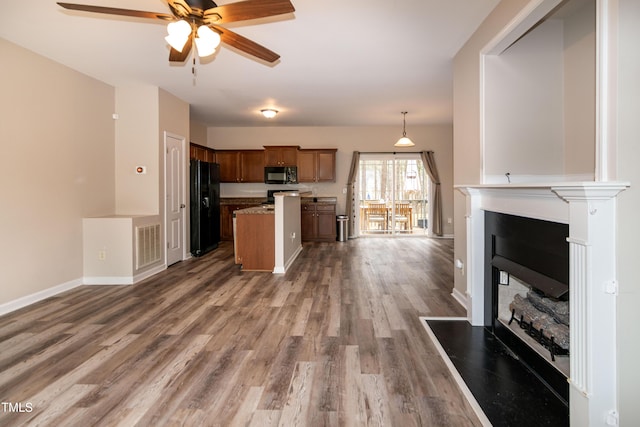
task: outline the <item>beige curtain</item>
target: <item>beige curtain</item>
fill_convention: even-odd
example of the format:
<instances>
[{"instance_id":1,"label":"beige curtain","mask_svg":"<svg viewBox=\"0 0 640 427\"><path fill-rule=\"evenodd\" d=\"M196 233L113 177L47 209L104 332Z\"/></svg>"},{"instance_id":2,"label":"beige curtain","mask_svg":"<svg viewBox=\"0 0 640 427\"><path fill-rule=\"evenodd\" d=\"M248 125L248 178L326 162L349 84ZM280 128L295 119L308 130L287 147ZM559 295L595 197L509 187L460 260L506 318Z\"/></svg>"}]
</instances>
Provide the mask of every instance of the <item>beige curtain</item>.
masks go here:
<instances>
[{"instance_id":1,"label":"beige curtain","mask_svg":"<svg viewBox=\"0 0 640 427\"><path fill-rule=\"evenodd\" d=\"M352 238L356 236L355 223L356 225L356 213L359 211L355 205L355 200L354 187L358 172L360 152L354 150L347 183L346 214L349 218L348 227L348 237Z\"/></svg>"},{"instance_id":2,"label":"beige curtain","mask_svg":"<svg viewBox=\"0 0 640 427\"><path fill-rule=\"evenodd\" d=\"M436 165L433 151L422 151L421 156L424 166L433 184L433 193L431 198L432 210L431 218L428 220L432 222L432 230L435 235L442 236L442 206L441 185Z\"/></svg>"}]
</instances>

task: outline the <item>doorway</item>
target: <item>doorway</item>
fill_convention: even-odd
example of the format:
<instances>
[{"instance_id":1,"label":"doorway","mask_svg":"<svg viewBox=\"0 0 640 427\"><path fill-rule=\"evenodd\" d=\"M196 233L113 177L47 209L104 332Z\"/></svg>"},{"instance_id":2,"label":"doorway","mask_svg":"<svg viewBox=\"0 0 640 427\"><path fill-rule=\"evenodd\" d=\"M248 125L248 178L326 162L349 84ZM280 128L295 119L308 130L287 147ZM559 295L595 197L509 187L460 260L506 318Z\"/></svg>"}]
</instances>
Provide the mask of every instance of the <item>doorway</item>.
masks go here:
<instances>
[{"instance_id":1,"label":"doorway","mask_svg":"<svg viewBox=\"0 0 640 427\"><path fill-rule=\"evenodd\" d=\"M373 153L360 155L357 185L357 203L359 207L358 228L360 236L425 236L429 234L428 202L429 198L429 179L419 153Z\"/></svg>"}]
</instances>

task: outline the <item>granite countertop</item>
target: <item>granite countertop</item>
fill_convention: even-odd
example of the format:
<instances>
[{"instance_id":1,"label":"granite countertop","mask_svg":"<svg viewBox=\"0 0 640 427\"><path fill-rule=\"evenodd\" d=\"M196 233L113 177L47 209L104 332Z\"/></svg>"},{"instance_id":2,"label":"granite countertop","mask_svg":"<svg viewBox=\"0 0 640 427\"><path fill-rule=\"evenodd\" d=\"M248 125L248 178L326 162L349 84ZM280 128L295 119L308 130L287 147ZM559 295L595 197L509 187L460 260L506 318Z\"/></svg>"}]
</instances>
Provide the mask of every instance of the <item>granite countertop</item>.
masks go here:
<instances>
[{"instance_id":1,"label":"granite countertop","mask_svg":"<svg viewBox=\"0 0 640 427\"><path fill-rule=\"evenodd\" d=\"M220 205L241 204L258 204L266 202L266 197L252 197L242 196L236 197L230 196L232 197L220 197ZM318 196L314 197L310 196L301 196L301 203L316 203L337 204L337 197L329 196Z\"/></svg>"},{"instance_id":2,"label":"granite countertop","mask_svg":"<svg viewBox=\"0 0 640 427\"><path fill-rule=\"evenodd\" d=\"M263 205L259 206L253 207L237 210L233 212L234 216L236 215L251 214L258 214L262 215L264 214L271 215L275 215L274 205Z\"/></svg>"},{"instance_id":3,"label":"granite countertop","mask_svg":"<svg viewBox=\"0 0 640 427\"><path fill-rule=\"evenodd\" d=\"M301 203L320 203L331 204L335 204L337 203L337 199L336 197L324 196L318 196L316 197L302 197L301 199Z\"/></svg>"}]
</instances>

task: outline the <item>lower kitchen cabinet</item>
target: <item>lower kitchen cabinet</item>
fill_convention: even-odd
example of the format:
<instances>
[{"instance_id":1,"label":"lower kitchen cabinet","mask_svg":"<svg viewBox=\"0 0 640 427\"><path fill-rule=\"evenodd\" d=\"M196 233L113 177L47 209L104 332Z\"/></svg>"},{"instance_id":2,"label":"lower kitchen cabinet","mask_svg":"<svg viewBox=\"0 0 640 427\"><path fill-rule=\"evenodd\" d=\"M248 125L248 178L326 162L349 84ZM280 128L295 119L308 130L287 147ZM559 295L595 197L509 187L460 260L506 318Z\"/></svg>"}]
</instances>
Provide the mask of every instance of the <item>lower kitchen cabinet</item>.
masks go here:
<instances>
[{"instance_id":1,"label":"lower kitchen cabinet","mask_svg":"<svg viewBox=\"0 0 640 427\"><path fill-rule=\"evenodd\" d=\"M301 239L304 241L336 241L336 208L335 204L327 203L303 203L301 206Z\"/></svg>"},{"instance_id":2,"label":"lower kitchen cabinet","mask_svg":"<svg viewBox=\"0 0 640 427\"><path fill-rule=\"evenodd\" d=\"M244 204L240 203L235 204L223 204L220 206L221 216L220 218L221 222L221 240L225 240L228 241L233 240L233 212L237 210L243 209L260 205L260 203L246 203Z\"/></svg>"}]
</instances>

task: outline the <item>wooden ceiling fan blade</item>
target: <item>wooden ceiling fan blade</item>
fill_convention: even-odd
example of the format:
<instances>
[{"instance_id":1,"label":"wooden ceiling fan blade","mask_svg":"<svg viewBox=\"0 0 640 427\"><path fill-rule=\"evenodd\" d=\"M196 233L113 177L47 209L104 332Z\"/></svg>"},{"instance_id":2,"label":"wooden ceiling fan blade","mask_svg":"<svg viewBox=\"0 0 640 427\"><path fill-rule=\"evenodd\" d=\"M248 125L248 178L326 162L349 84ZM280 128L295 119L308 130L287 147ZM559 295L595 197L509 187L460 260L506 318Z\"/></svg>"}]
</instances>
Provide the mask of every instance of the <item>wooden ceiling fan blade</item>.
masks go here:
<instances>
[{"instance_id":1,"label":"wooden ceiling fan blade","mask_svg":"<svg viewBox=\"0 0 640 427\"><path fill-rule=\"evenodd\" d=\"M216 26L215 28L220 34L222 42L239 50L263 60L272 63L276 61L280 58L280 55L264 47L259 44L225 28Z\"/></svg>"},{"instance_id":2,"label":"wooden ceiling fan blade","mask_svg":"<svg viewBox=\"0 0 640 427\"><path fill-rule=\"evenodd\" d=\"M246 0L219 6L206 10L203 15L203 19L206 23L215 24L220 24L267 17L294 12L295 8L289 0Z\"/></svg>"},{"instance_id":3,"label":"wooden ceiling fan blade","mask_svg":"<svg viewBox=\"0 0 640 427\"><path fill-rule=\"evenodd\" d=\"M83 11L97 13L125 16L163 20L170 21L175 19L173 15L168 14L144 11L106 7L58 2L57 4L66 9L71 10Z\"/></svg>"},{"instance_id":4,"label":"wooden ceiling fan blade","mask_svg":"<svg viewBox=\"0 0 640 427\"><path fill-rule=\"evenodd\" d=\"M191 50L194 37L190 36L187 41L181 52L177 50L172 47L170 52L169 59L170 62L184 62L188 57Z\"/></svg>"}]
</instances>

